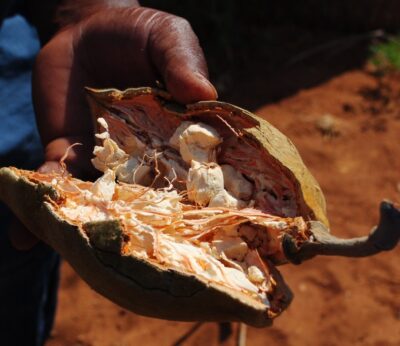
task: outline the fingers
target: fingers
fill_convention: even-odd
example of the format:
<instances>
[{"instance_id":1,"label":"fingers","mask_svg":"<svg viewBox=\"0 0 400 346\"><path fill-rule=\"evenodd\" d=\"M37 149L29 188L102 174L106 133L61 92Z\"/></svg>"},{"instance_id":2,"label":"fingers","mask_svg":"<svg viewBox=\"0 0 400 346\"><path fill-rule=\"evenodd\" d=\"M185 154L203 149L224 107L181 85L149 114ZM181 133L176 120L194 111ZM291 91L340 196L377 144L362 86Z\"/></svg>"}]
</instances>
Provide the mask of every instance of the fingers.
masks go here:
<instances>
[{"instance_id":1,"label":"fingers","mask_svg":"<svg viewBox=\"0 0 400 346\"><path fill-rule=\"evenodd\" d=\"M104 11L95 14L78 24L68 27L61 31L43 48L36 61L33 77L33 97L39 131L46 150L46 161L59 161L63 156L68 146L74 143L71 139L79 137L83 148L74 148L66 161L68 170L74 175L83 178L92 175L90 161L93 144L93 128L84 93L84 86L105 88L110 87L122 88L150 85L156 86L156 80L161 76L168 90L176 100L185 104L203 100L212 100L217 98L217 92L208 80L207 68L203 53L197 38L187 21L169 14L146 8L123 8Z\"/></svg>"},{"instance_id":2,"label":"fingers","mask_svg":"<svg viewBox=\"0 0 400 346\"><path fill-rule=\"evenodd\" d=\"M47 162L46 162L38 168L38 172L46 174L51 173L60 173L62 172L62 168L59 162L55 161L49 161Z\"/></svg>"},{"instance_id":3,"label":"fingers","mask_svg":"<svg viewBox=\"0 0 400 346\"><path fill-rule=\"evenodd\" d=\"M33 71L32 86L32 94L37 122L42 141L45 147L50 142L58 138L83 134L90 133L92 129L90 116L89 116L83 88L85 84L84 80L85 74L74 61L72 44L74 30L65 30L56 35L41 51L37 57Z\"/></svg>"},{"instance_id":4,"label":"fingers","mask_svg":"<svg viewBox=\"0 0 400 346\"><path fill-rule=\"evenodd\" d=\"M84 23L82 32L79 40L78 51L85 59L84 70L89 72L93 82L90 86L124 88L150 85L155 86L156 79L161 78L168 90L177 101L184 103L190 103L195 101L216 99L217 93L213 85L209 82L206 62L197 38L188 22L182 18L160 11L142 7L131 9L115 9L101 15L92 16L89 20ZM93 54L93 52L102 52L102 54Z\"/></svg>"},{"instance_id":5,"label":"fingers","mask_svg":"<svg viewBox=\"0 0 400 346\"><path fill-rule=\"evenodd\" d=\"M45 154L46 162L39 169L39 171L44 173L57 172L61 172L61 161L63 160L66 166L66 170L74 176L83 179L92 179L98 177L98 172L90 163L93 156L92 151L94 144L93 136L89 134L85 136L74 136L58 138L49 142L45 148Z\"/></svg>"},{"instance_id":6,"label":"fingers","mask_svg":"<svg viewBox=\"0 0 400 346\"><path fill-rule=\"evenodd\" d=\"M215 100L217 97L217 92L213 85L208 80L208 73L204 55L197 38L188 22L184 19L160 12L150 20L154 21L149 37L149 50L150 56L156 67L163 77L167 89L177 101L184 103L190 103L202 100Z\"/></svg>"}]
</instances>

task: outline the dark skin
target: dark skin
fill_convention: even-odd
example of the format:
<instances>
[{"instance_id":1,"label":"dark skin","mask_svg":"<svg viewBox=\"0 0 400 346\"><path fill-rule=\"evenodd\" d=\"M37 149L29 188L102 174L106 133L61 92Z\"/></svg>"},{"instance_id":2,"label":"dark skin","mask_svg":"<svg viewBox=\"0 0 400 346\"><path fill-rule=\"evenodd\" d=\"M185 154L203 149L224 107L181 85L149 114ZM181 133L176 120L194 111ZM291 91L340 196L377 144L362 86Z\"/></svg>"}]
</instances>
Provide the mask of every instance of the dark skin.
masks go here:
<instances>
[{"instance_id":1,"label":"dark skin","mask_svg":"<svg viewBox=\"0 0 400 346\"><path fill-rule=\"evenodd\" d=\"M122 1L118 9L99 5L85 8L87 15L82 18L75 19L55 34L39 53L35 64L33 76L33 99L38 126L45 151L45 161L38 171L47 172L59 169L59 162L71 144L79 142L82 146L72 148L66 161L68 169L73 175L85 179L93 178L96 174L90 163L93 145L93 130L91 120L84 93L84 86L102 88L113 87L123 89L128 87L155 86L157 80L162 82L175 100L184 104L204 100L213 100L217 98L217 92L208 79L207 66L197 38L186 20L167 13L137 6L136 2ZM37 243L37 239L16 221L10 226L10 238L16 249L28 250Z\"/></svg>"}]
</instances>

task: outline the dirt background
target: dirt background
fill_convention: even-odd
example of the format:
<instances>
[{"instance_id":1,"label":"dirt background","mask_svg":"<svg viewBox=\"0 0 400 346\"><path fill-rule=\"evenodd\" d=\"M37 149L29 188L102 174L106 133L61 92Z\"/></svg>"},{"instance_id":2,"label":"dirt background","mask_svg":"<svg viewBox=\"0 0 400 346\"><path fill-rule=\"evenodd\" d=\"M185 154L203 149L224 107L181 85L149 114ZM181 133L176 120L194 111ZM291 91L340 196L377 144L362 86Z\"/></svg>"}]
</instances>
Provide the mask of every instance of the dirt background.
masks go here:
<instances>
[{"instance_id":1,"label":"dirt background","mask_svg":"<svg viewBox=\"0 0 400 346\"><path fill-rule=\"evenodd\" d=\"M353 33L339 33L328 30L313 31L291 25L272 27L264 35L264 46L257 50L238 52L240 59L231 59L224 53L231 51L234 45L222 46L221 54L228 60L219 73L211 73L222 99L252 110L269 121L293 140L308 167L320 183L325 194L333 233L345 237L352 237L366 234L377 221L379 201L386 198L400 203L400 73L380 75L366 63L366 51L375 32ZM295 299L287 311L276 320L273 327L264 329L248 328L247 345L383 345L400 345L400 246L394 251L366 259L317 258L299 266L287 265L280 269L295 295ZM63 263L59 304L54 331L46 346L71 345L95 345L114 346L137 345L173 345L196 324L165 321L141 317L120 308L92 291L67 264ZM235 339L233 335L223 342L219 343L219 331L217 323L204 323L181 345L234 345ZM210 56L212 71L217 69L221 58Z\"/></svg>"}]
</instances>

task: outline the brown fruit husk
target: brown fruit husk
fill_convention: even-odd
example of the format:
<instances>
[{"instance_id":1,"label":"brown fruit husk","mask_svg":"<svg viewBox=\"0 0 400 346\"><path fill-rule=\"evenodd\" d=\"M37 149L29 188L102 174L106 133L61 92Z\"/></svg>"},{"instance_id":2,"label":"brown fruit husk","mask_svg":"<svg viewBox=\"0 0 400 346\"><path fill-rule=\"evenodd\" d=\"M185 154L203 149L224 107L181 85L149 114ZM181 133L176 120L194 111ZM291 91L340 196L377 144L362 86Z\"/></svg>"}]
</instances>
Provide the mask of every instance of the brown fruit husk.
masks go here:
<instances>
[{"instance_id":1,"label":"brown fruit husk","mask_svg":"<svg viewBox=\"0 0 400 346\"><path fill-rule=\"evenodd\" d=\"M1 168L0 173L0 197L34 234L61 254L93 289L121 306L138 314L160 318L187 321L240 321L253 326L260 327L270 325L273 318L287 307L291 299L291 294L280 275L274 268L272 274L278 285L274 294L280 306L279 311L273 311L259 301L245 294L212 282L138 258L132 255L124 255L124 225L118 220L86 223L82 225L74 225L58 216L52 207L63 197L49 185L36 180L27 172L12 168ZM220 102L201 102L184 107L174 104L167 93L152 88L137 88L121 92L115 89L105 90L88 89L91 108L95 118L106 116L122 105L131 112L136 109L146 116L146 121L156 121L162 117L163 121L158 123L158 132L170 137L174 130L182 121L192 119L212 125L222 121L227 131L237 132L241 138L259 151L261 159L265 158L281 173L293 182L300 216L307 220L317 220L327 225L324 197L317 183L305 166L291 141L268 123L247 111L229 104Z\"/></svg>"}]
</instances>

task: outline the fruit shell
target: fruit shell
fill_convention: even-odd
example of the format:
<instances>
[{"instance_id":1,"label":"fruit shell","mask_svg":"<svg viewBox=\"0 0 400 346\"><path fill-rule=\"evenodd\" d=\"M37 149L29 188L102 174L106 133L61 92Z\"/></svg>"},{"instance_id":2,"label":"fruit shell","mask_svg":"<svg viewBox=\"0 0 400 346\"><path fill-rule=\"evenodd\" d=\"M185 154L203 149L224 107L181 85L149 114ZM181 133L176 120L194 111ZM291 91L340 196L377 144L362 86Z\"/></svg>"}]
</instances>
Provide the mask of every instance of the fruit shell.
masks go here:
<instances>
[{"instance_id":1,"label":"fruit shell","mask_svg":"<svg viewBox=\"0 0 400 346\"><path fill-rule=\"evenodd\" d=\"M0 198L34 234L58 252L94 290L126 309L142 315L159 318L184 321L240 321L256 327L269 326L272 322L265 305L248 296L184 273L164 268L159 265L131 256L118 255L121 237L123 237L123 228L118 220L90 223L83 225L84 229L60 219L54 211L52 205L59 197L51 186L37 182L32 182L23 176L23 171L13 168L0 168Z\"/></svg>"},{"instance_id":2,"label":"fruit shell","mask_svg":"<svg viewBox=\"0 0 400 346\"><path fill-rule=\"evenodd\" d=\"M117 220L89 223L80 226L71 224L59 218L53 209L59 196L51 186L24 178L24 172L14 168L1 168L0 173L0 197L35 235L60 253L93 289L123 307L139 314L166 319L188 321L240 321L256 327L261 327L270 325L274 316L265 305L249 296L224 287L178 271L165 268L161 265L128 255L123 255L124 226ZM102 90L88 89L90 106L95 119L110 111L121 101L128 107L132 106L140 111L144 119L155 120L160 130L171 131L181 122L192 119L211 122L219 121L217 115L232 126L239 129L247 141L251 141L254 147L267 156L270 163L276 167L293 181L296 188L296 197L300 206L301 215L307 219L318 220L328 225L325 209L325 201L320 188L305 166L296 149L289 139L267 122L247 111L226 103L214 101L201 102L183 107L172 102L169 94L160 90L148 88L136 88L122 92L114 89ZM291 301L291 295L278 272L274 272L274 277L278 282L278 289L286 299L280 303L284 310ZM160 116L164 116L164 121L160 121Z\"/></svg>"}]
</instances>

